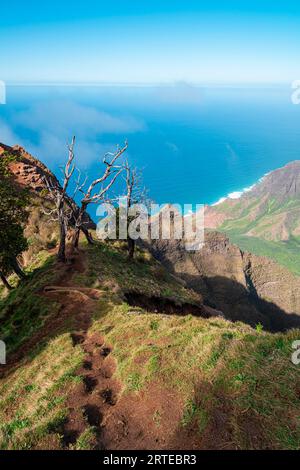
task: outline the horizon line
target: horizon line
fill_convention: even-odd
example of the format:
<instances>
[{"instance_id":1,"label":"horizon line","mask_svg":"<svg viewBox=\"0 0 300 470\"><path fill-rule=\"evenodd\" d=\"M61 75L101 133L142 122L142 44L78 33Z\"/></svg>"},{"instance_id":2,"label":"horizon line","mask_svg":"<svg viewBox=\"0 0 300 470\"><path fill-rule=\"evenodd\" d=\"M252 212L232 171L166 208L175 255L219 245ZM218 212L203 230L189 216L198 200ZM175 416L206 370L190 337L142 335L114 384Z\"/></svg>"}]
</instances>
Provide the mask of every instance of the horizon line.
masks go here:
<instances>
[{"instance_id":1,"label":"horizon line","mask_svg":"<svg viewBox=\"0 0 300 470\"><path fill-rule=\"evenodd\" d=\"M50 81L36 80L21 81L15 80L2 80L1 82L8 86L76 86L80 87L83 86L106 87L164 87L168 86L181 87L229 87L262 87L260 86L270 87L291 86L294 80L288 81L262 81L260 82L256 81L248 82L240 81L238 82L210 80L212 81L200 81L176 80L152 82L136 81L121 82L113 81L99 81L87 80L83 81L57 80Z\"/></svg>"}]
</instances>

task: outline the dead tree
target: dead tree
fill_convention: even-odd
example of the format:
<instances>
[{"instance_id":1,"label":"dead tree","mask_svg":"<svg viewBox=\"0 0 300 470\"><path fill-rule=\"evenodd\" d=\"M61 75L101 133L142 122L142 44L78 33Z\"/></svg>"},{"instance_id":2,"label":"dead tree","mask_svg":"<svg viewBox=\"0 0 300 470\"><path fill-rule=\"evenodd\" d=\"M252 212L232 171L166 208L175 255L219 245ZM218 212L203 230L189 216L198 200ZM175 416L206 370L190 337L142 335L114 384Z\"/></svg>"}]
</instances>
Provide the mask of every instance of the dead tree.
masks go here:
<instances>
[{"instance_id":1,"label":"dead tree","mask_svg":"<svg viewBox=\"0 0 300 470\"><path fill-rule=\"evenodd\" d=\"M66 262L66 237L70 219L72 215L67 203L69 199L67 195L67 191L71 177L72 177L75 167L74 162L74 150L75 138L74 136L71 143L68 147L68 158L63 170L63 183L62 187L56 182L58 181L50 180L45 177L45 181L50 197L54 203L55 208L48 212L44 211L45 215L52 216L52 220L58 221L59 225L59 247L57 256L59 261Z\"/></svg>"},{"instance_id":2,"label":"dead tree","mask_svg":"<svg viewBox=\"0 0 300 470\"><path fill-rule=\"evenodd\" d=\"M127 159L124 166L126 173L125 179L126 185L126 195L125 195L127 206L127 212L135 204L139 204L146 203L146 190L141 186L141 182L142 176L138 169L130 166ZM128 254L128 258L132 259L134 255L135 245L135 240L130 237L128 231L129 224L135 219L129 215L127 218L127 234Z\"/></svg>"},{"instance_id":3,"label":"dead tree","mask_svg":"<svg viewBox=\"0 0 300 470\"><path fill-rule=\"evenodd\" d=\"M84 187L88 178L86 176L83 182L81 182L81 172L77 167L76 169L78 173L78 177L75 183L75 190L72 197L67 197L67 203L70 209L72 215L71 216L70 224L74 230L74 233L72 239L72 248L75 248L74 244L74 240L76 236L76 231L81 219L81 223L79 231L82 231L85 236L88 243L93 245L93 238L91 234L88 229L87 225L90 224L90 220L85 211L81 217L80 208L77 204L75 200L76 195L79 191L84 194ZM79 238L76 245L77 248Z\"/></svg>"},{"instance_id":4,"label":"dead tree","mask_svg":"<svg viewBox=\"0 0 300 470\"><path fill-rule=\"evenodd\" d=\"M107 202L107 193L123 170L123 166L118 165L118 161L127 149L128 145L126 141L124 146L113 153L109 152L104 156L103 161L105 168L103 175L91 182L86 192L84 188L86 180L80 184L80 176L77 182L76 192L81 192L83 196L80 202L80 207L73 214L75 221L75 228L73 240L73 248L77 249L79 241L80 231L84 232L90 244L92 240L85 226L84 216L86 212L88 205L92 203Z\"/></svg>"}]
</instances>

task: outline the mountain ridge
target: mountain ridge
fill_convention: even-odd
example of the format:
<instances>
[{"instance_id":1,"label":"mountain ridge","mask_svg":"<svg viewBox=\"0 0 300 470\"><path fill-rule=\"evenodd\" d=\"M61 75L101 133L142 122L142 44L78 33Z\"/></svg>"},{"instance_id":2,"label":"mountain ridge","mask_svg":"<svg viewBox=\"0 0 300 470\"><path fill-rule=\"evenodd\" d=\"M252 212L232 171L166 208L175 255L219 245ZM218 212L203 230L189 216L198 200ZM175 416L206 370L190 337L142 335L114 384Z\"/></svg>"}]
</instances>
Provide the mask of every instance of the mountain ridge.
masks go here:
<instances>
[{"instance_id":1,"label":"mountain ridge","mask_svg":"<svg viewBox=\"0 0 300 470\"><path fill-rule=\"evenodd\" d=\"M281 330L298 325L300 310L300 280L279 265L264 257L258 257L229 242L230 238L220 232L206 232L204 248L200 251L191 254L185 250L183 241L165 240L152 241L147 246L158 260L162 262L171 273L184 281L188 287L193 289L204 301L203 310L204 314L225 314L226 318L236 321L241 320L253 326L261 322L265 328L273 330ZM29 213L29 219L25 232L26 236L30 238L30 248L23 256L23 263L28 264L34 256L38 256L39 252L56 246L57 238L57 228L55 223L47 220L42 208L48 202L44 192L46 185L44 180L45 176L52 178L54 183L59 186L59 182L46 166L19 146L10 147L0 144L0 157L5 152L11 152L19 158L9 166L17 183L30 188L35 193L35 202ZM255 296L251 295L250 283L256 292ZM262 281L264 277L269 280L267 284Z\"/></svg>"},{"instance_id":2,"label":"mountain ridge","mask_svg":"<svg viewBox=\"0 0 300 470\"><path fill-rule=\"evenodd\" d=\"M40 231L47 226L47 234L55 236L57 229L40 216L40 205L46 202L42 189L33 192L30 216L31 246L37 250L28 257L27 276L8 292L0 291L0 336L7 344L7 365L0 365L0 449L49 450L183 449L298 449L300 441L300 428L294 425L300 413L299 386L299 369L290 362L292 342L299 339L299 330L293 329L283 333L269 333L277 326L268 322L267 312L278 321L295 319L272 301L262 298L264 286L272 287L274 300L280 305L283 273L291 290L295 276L278 268L274 275L274 262L244 253L222 233L208 232L204 251L193 258L178 241L161 240L156 254L164 264L169 263L168 270L146 250L137 245L133 260L128 259L126 241L96 241L90 246L83 238L77 252L68 254L68 263L61 263L55 257L55 242L48 246ZM226 307L231 321L221 318L215 307L217 303ZM297 299L298 286L290 297L291 306L285 310L293 310ZM212 301L208 312L201 309L204 297ZM25 168L26 184L40 182L32 180L32 173ZM232 312L234 304L240 304L240 311ZM293 326L281 323L280 329Z\"/></svg>"},{"instance_id":3,"label":"mountain ridge","mask_svg":"<svg viewBox=\"0 0 300 470\"><path fill-rule=\"evenodd\" d=\"M238 199L232 199L228 198L216 205L205 207L205 225L207 229L214 229L226 233L232 242L237 244L243 249L253 252L258 255L264 255L272 258L295 273L300 275L300 258L299 254L300 242L300 160L294 160L286 165L267 174L255 185L248 191L243 193Z\"/></svg>"}]
</instances>

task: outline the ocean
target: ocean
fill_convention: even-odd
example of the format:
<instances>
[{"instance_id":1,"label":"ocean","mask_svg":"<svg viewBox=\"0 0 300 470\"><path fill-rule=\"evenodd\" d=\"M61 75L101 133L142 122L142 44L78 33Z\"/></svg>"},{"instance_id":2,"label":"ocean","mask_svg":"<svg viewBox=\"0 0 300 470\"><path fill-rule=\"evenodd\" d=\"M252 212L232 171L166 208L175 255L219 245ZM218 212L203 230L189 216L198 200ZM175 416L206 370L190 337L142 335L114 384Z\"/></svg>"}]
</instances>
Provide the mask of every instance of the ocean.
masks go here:
<instances>
[{"instance_id":1,"label":"ocean","mask_svg":"<svg viewBox=\"0 0 300 470\"><path fill-rule=\"evenodd\" d=\"M66 143L76 136L76 159L81 172L92 179L101 171L102 155L128 140L128 159L142 170L145 184L152 200L158 203L198 204L205 203L212 204L229 194L236 198L243 189L250 186L266 173L300 157L300 107L291 103L291 89L290 85L256 87L236 86L228 87L215 86L197 87L182 82L172 85L151 86L129 85L56 85L8 86L6 92L6 105L0 105L0 141L9 145L20 144L46 164L58 175L67 153Z\"/></svg>"}]
</instances>

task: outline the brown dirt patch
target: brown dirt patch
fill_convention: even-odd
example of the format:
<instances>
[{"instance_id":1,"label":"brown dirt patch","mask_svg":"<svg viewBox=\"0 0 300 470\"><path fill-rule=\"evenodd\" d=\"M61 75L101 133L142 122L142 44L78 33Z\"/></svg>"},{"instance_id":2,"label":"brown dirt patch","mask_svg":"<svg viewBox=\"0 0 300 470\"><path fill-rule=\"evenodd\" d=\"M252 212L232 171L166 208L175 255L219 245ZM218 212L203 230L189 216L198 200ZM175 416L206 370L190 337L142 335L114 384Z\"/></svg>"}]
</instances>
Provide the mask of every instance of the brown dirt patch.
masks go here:
<instances>
[{"instance_id":1,"label":"brown dirt patch","mask_svg":"<svg viewBox=\"0 0 300 470\"><path fill-rule=\"evenodd\" d=\"M71 257L68 264L57 263L54 269L58 271L57 285L58 289L53 289L53 286L45 286L38 294L55 301L61 305L58 311L47 319L42 327L36 332L15 352L9 355L6 366L0 366L0 377L5 377L14 369L19 366L20 362L38 345L59 332L63 332L67 327L67 331L74 330L72 336L73 342L76 335L87 331L91 323L91 315L94 309L95 301L102 294L94 289L90 289L71 286L73 275L79 272L84 272L85 268L84 259L82 253L79 254Z\"/></svg>"},{"instance_id":2,"label":"brown dirt patch","mask_svg":"<svg viewBox=\"0 0 300 470\"><path fill-rule=\"evenodd\" d=\"M104 449L103 436L106 421L109 420L111 408L117 403L118 397L121 387L119 383L112 377L116 367L114 361L110 356L112 348L104 343L103 337L96 333L90 336L85 332L83 335L85 340L80 343L86 354L82 367L76 373L82 377L82 383L78 384L73 391L66 404L69 409L69 415L64 426L63 435L63 441L66 448L75 443L82 432L89 426L94 426L96 429L96 436L95 449Z\"/></svg>"},{"instance_id":3,"label":"brown dirt patch","mask_svg":"<svg viewBox=\"0 0 300 470\"><path fill-rule=\"evenodd\" d=\"M107 421L102 436L102 443L105 448L114 450L119 449L172 449L172 439L177 430L181 418L182 406L181 400L176 392L166 389L163 385L155 383L151 383L148 388L138 393L132 393L123 395L113 408Z\"/></svg>"}]
</instances>

